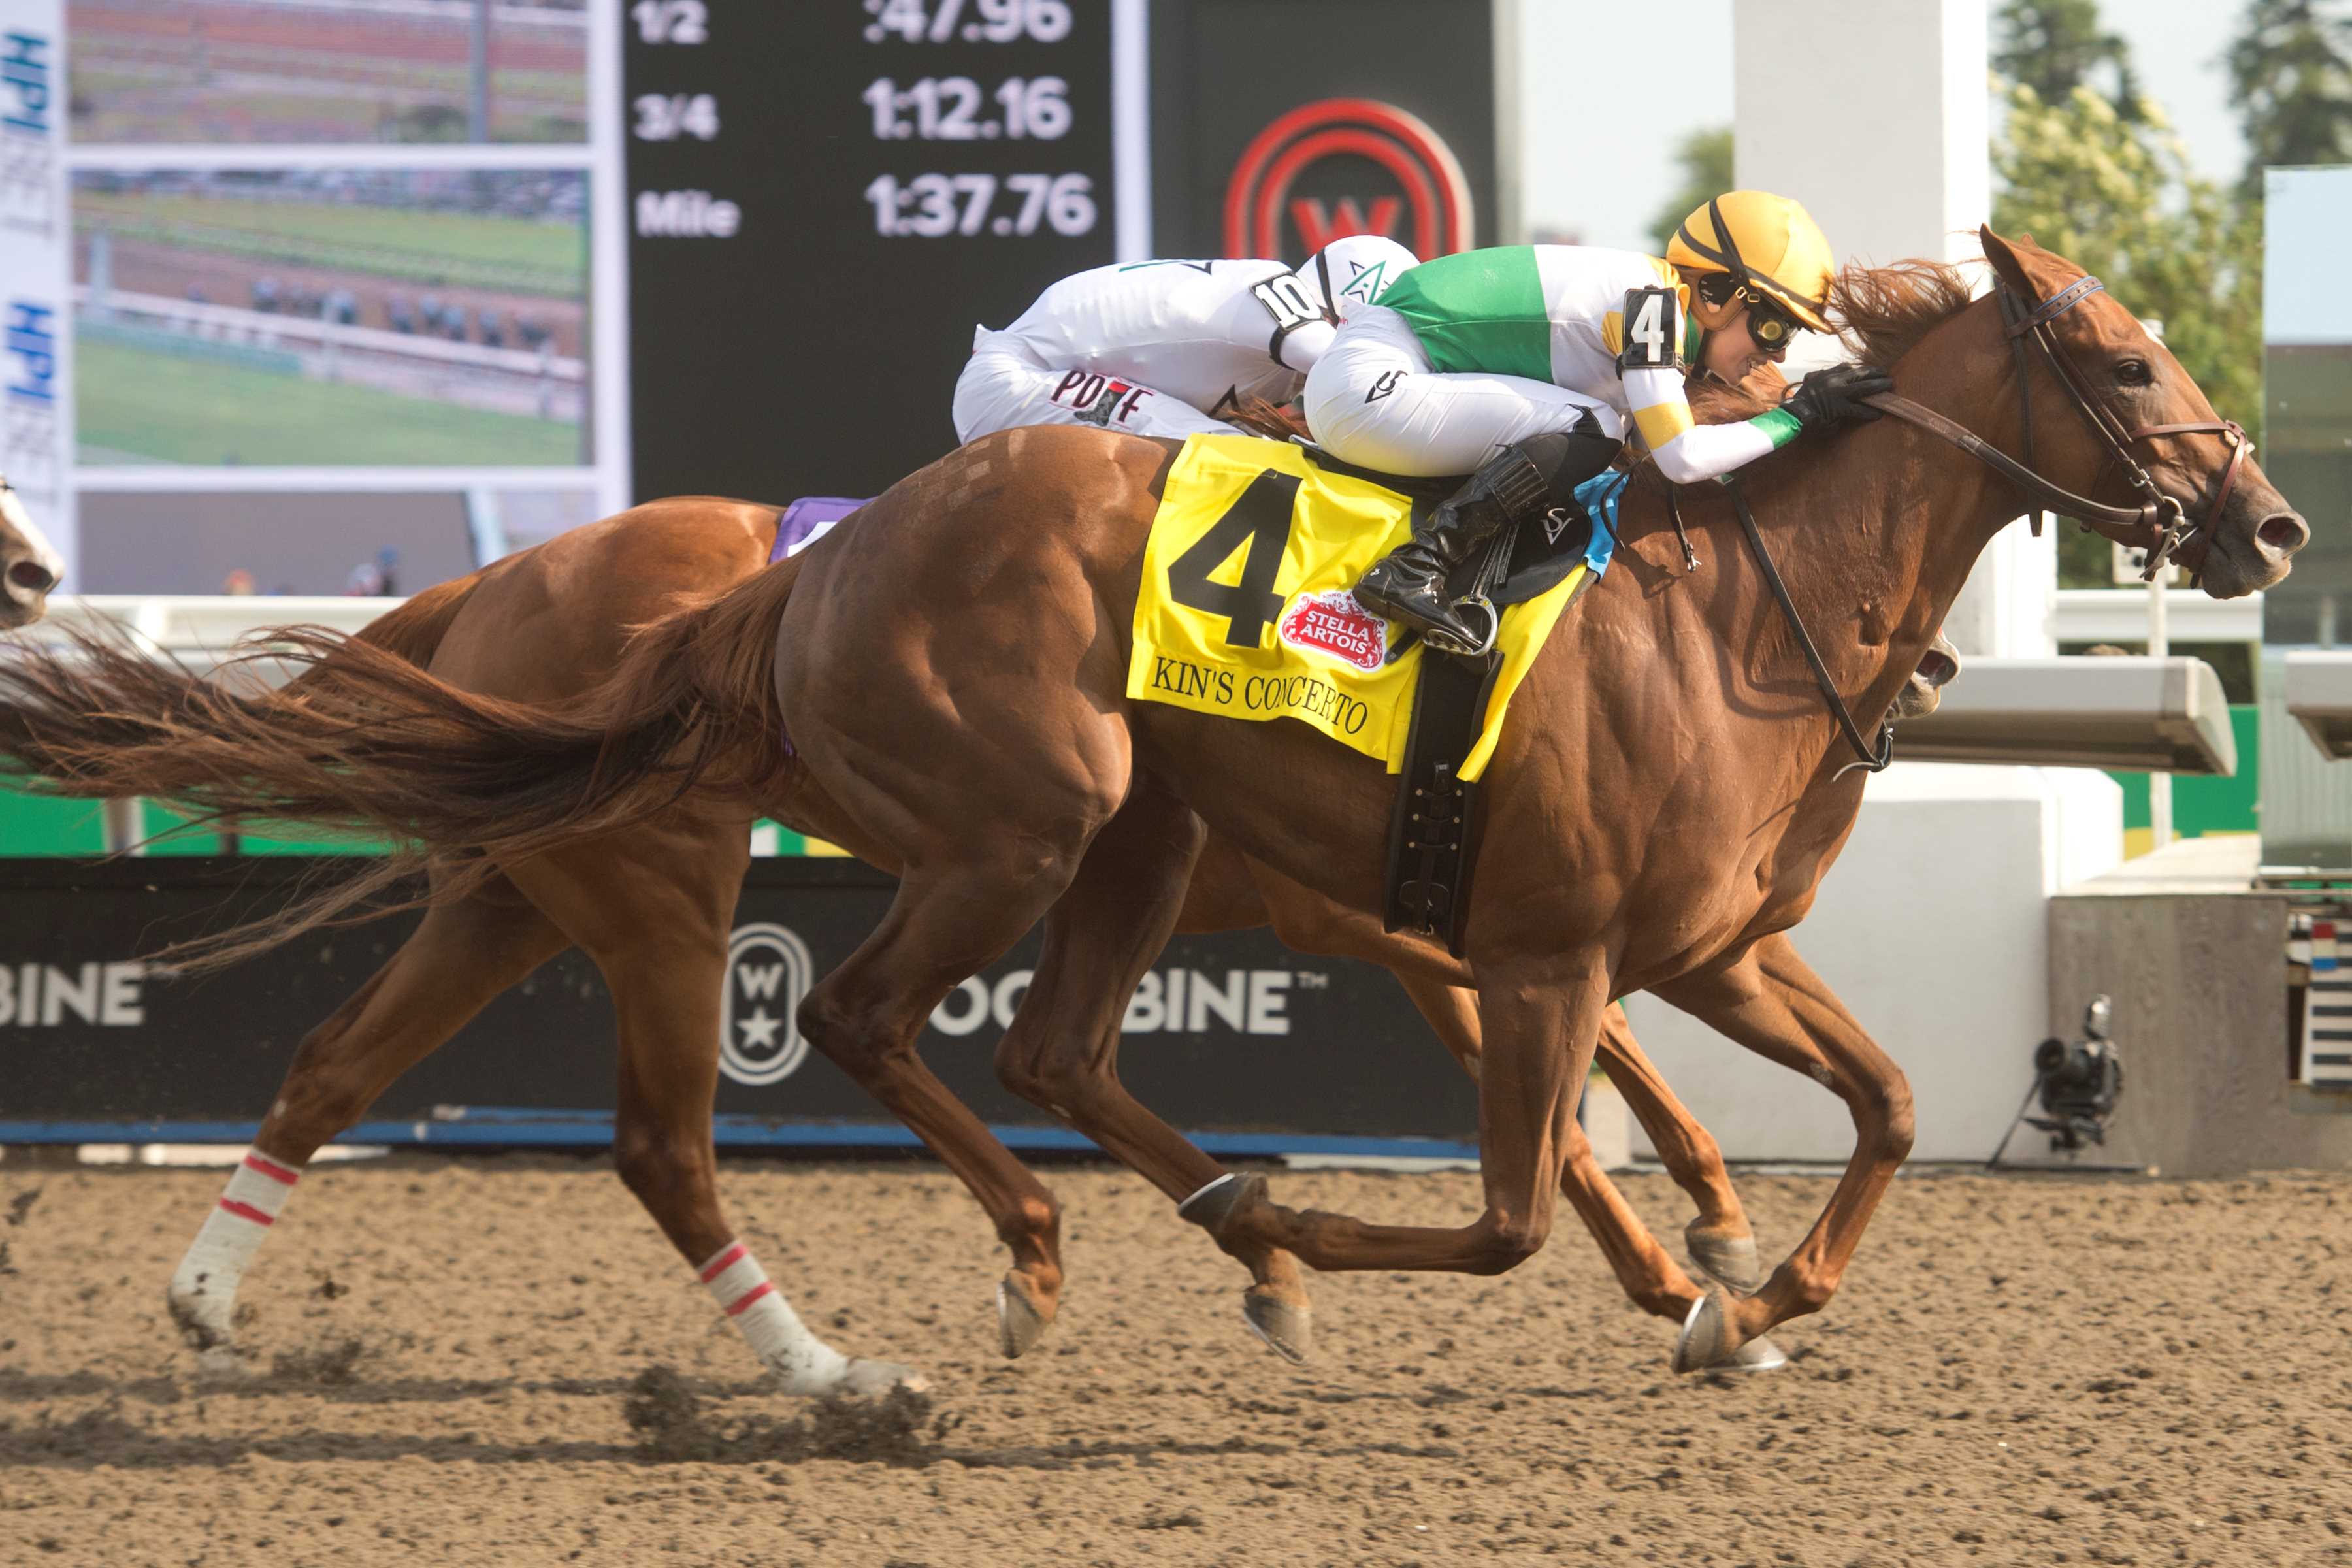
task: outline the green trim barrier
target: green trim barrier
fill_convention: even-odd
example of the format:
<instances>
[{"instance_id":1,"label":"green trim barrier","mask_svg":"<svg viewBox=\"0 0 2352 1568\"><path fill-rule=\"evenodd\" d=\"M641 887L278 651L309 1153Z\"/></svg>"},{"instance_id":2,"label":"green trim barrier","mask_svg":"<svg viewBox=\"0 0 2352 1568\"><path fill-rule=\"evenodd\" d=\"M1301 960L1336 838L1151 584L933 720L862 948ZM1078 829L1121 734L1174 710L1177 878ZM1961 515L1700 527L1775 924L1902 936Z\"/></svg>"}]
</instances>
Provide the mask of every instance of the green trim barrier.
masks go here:
<instances>
[{"instance_id":1,"label":"green trim barrier","mask_svg":"<svg viewBox=\"0 0 2352 1568\"><path fill-rule=\"evenodd\" d=\"M2260 708L2252 704L2231 704L2229 710L2239 764L2234 777L2175 775L2173 785L2174 834L2180 838L2220 833L2252 833L2260 832ZM2124 824L2126 833L2152 828L2148 773L2116 772L2109 773L2124 790Z\"/></svg>"}]
</instances>

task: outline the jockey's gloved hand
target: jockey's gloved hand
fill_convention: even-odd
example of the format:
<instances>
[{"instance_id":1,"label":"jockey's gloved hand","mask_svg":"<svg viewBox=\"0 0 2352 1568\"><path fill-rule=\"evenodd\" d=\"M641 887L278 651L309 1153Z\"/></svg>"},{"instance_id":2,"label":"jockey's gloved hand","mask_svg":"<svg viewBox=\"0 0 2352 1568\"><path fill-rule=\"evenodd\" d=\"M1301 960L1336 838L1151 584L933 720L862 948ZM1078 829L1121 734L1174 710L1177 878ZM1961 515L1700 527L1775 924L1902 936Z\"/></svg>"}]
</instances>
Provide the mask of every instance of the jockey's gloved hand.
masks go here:
<instances>
[{"instance_id":1,"label":"jockey's gloved hand","mask_svg":"<svg viewBox=\"0 0 2352 1568\"><path fill-rule=\"evenodd\" d=\"M1780 405L1808 429L1832 428L1846 423L1876 419L1882 412L1860 400L1893 391L1893 378L1881 369L1859 365L1838 365L1817 370L1806 374Z\"/></svg>"}]
</instances>

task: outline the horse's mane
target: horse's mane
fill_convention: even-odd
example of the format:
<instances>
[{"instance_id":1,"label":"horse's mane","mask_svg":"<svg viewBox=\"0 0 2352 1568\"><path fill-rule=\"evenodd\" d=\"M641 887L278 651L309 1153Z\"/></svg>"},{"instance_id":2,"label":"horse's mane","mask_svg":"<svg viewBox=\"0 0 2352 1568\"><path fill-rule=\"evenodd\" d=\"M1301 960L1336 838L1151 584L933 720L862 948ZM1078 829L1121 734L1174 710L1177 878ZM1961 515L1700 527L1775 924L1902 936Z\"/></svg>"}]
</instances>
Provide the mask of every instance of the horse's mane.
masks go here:
<instances>
[{"instance_id":1,"label":"horse's mane","mask_svg":"<svg viewBox=\"0 0 2352 1568\"><path fill-rule=\"evenodd\" d=\"M1908 258L1883 268L1845 267L1832 282L1831 310L1842 326L1842 337L1848 350L1861 362L1882 368L1893 365L1933 330L1972 301L1969 278L1957 266L1925 258Z\"/></svg>"},{"instance_id":2,"label":"horse's mane","mask_svg":"<svg viewBox=\"0 0 2352 1568\"><path fill-rule=\"evenodd\" d=\"M1285 442L1294 437L1310 439L1310 434L1303 418L1295 408L1286 405L1276 405L1263 398L1249 397L1223 411L1223 416L1245 432L1268 439Z\"/></svg>"}]
</instances>

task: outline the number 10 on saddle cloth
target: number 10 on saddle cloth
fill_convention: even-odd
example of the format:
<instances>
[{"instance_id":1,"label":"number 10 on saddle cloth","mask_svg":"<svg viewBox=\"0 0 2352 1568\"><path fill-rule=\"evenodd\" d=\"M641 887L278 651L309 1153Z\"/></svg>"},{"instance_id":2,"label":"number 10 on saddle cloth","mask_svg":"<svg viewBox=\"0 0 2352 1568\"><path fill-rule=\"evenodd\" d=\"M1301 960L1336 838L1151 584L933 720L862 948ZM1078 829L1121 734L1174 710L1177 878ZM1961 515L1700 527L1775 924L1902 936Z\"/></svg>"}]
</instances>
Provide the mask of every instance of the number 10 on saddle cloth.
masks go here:
<instances>
[{"instance_id":1,"label":"number 10 on saddle cloth","mask_svg":"<svg viewBox=\"0 0 2352 1568\"><path fill-rule=\"evenodd\" d=\"M1296 719L1399 772L1410 732L1413 684L1425 651L1417 638L1398 648L1398 628L1358 606L1349 590L1363 570L1409 536L1412 504L1408 496L1351 473L1327 470L1299 446L1237 436L1194 436L1171 465L1148 542L1136 611L1127 696L1241 720ZM1606 525L1593 527L1580 560L1541 593L1504 609L1496 647L1502 659L1477 741L1465 758L1459 776L1475 781L1495 750L1511 696L1568 604L1606 568L1614 536ZM1613 524L1613 490L1601 521Z\"/></svg>"}]
</instances>

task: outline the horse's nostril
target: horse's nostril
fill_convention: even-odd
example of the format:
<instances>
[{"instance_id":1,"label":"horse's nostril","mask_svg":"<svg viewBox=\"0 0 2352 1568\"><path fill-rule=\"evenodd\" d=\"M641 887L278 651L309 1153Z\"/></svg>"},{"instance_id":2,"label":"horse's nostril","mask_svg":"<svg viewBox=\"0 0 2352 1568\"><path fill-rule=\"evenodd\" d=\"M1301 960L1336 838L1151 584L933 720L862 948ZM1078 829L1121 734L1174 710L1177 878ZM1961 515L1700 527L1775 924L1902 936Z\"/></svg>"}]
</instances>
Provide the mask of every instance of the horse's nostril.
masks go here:
<instances>
[{"instance_id":1,"label":"horse's nostril","mask_svg":"<svg viewBox=\"0 0 2352 1568\"><path fill-rule=\"evenodd\" d=\"M58 576L37 561L27 559L16 562L7 568L6 578L11 586L36 593L47 592L58 580Z\"/></svg>"},{"instance_id":2,"label":"horse's nostril","mask_svg":"<svg viewBox=\"0 0 2352 1568\"><path fill-rule=\"evenodd\" d=\"M2263 521L2258 530L2258 537L2263 544L2290 554L2302 547L2308 541L2308 527L2297 514L2288 512L2273 515Z\"/></svg>"}]
</instances>

